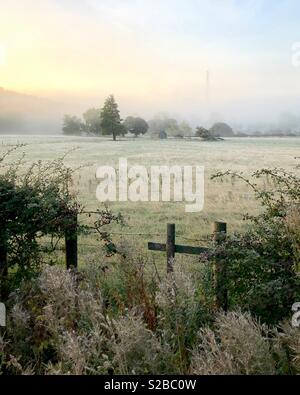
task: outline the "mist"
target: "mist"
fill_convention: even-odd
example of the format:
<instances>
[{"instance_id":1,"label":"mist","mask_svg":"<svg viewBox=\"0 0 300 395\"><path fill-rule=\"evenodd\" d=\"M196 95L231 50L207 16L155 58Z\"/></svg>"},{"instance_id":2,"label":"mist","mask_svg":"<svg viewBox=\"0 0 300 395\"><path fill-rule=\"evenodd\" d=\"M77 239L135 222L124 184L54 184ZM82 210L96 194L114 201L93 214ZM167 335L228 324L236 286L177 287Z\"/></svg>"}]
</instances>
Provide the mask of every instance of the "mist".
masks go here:
<instances>
[{"instance_id":1,"label":"mist","mask_svg":"<svg viewBox=\"0 0 300 395\"><path fill-rule=\"evenodd\" d=\"M235 131L243 131L250 132L271 130L269 129L300 131L300 98L294 97L269 97L257 99L214 100L210 98L209 103L205 97L205 89L199 89L199 98L182 94L172 98L161 98L157 92L158 99L154 101L135 97L127 97L123 94L115 95L121 112L121 116L125 119L128 115L144 117L148 121L158 114L162 114L175 119L188 122L192 128L199 126L209 127L216 122L225 122L232 126ZM79 117L89 108L101 108L107 95L79 95L59 94L39 97L6 90L2 88L0 92L0 134L62 134L62 119L64 114L73 114Z\"/></svg>"},{"instance_id":2,"label":"mist","mask_svg":"<svg viewBox=\"0 0 300 395\"><path fill-rule=\"evenodd\" d=\"M22 1L12 0L1 5L0 26L0 85L6 89L0 92L0 133L61 133L62 116L67 113L79 116L90 107L100 108L108 94L115 94L122 116L137 115L149 120L157 113L167 113L171 117L189 122L193 128L199 125L208 126L215 121L225 121L236 129L249 130L290 127L283 120L292 125L292 129L299 129L300 105L300 63L298 18L300 6L297 0L247 0L240 2L229 0L194 0L187 3L181 0L170 0L146 2L142 0L81 0L26 0Z\"/></svg>"}]
</instances>

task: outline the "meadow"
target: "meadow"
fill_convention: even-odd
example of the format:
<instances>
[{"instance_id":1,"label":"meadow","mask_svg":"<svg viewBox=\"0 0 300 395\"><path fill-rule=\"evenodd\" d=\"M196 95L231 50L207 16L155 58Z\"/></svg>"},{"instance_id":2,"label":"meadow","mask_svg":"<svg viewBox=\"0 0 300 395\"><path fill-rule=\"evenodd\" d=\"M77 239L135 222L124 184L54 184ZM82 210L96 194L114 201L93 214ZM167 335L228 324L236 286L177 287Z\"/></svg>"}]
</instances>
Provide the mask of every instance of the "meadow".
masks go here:
<instances>
[{"instance_id":1,"label":"meadow","mask_svg":"<svg viewBox=\"0 0 300 395\"><path fill-rule=\"evenodd\" d=\"M223 181L209 179L215 172L229 170L241 172L248 178L252 172L262 168L282 168L292 171L296 165L295 157L300 155L300 138L233 138L218 142L206 142L198 140L154 140L145 138L125 139L114 142L108 138L48 136L2 136L0 149L3 153L9 145L27 144L11 156L11 160L20 156L20 152L26 153L24 167L38 160L48 161L66 155L65 163L73 168L79 168L74 177L74 188L82 205L89 211L104 207L96 198L97 181L95 175L97 167L101 165L118 166L119 158L126 158L129 165L142 165L148 168L153 165L197 165L205 167L205 209L199 213L186 213L184 202L135 203L129 202L117 202L107 204L115 213L120 212L124 217L126 224L124 228L115 225L109 228L115 241L126 244L127 248L135 247L144 254L155 256L159 262L162 254L147 252L147 241L165 242L166 223L176 223L177 242L193 245L202 244L196 240L206 238L211 232L212 223L219 220L227 222L230 234L247 226L243 220L244 213L257 214L260 209L254 197L253 191L243 183L227 179ZM99 254L97 236L82 237L80 239L80 262L84 263L86 254ZM83 215L79 218L82 223L89 223L94 219ZM183 259L195 260L192 256Z\"/></svg>"},{"instance_id":2,"label":"meadow","mask_svg":"<svg viewBox=\"0 0 300 395\"><path fill-rule=\"evenodd\" d=\"M0 277L1 295L7 308L7 324L5 332L0 333L0 374L86 374L199 374L247 374L291 375L300 373L299 326L299 313L297 309L300 294L299 263L300 220L299 209L299 172L296 168L300 139L228 139L217 142L204 142L195 139L158 141L145 138L114 141L101 138L79 138L26 136L8 137L2 136L1 152L20 144L5 160L15 164L23 157L18 173L10 165L1 180L2 216L2 256L8 259L8 271ZM113 237L109 243L118 253L108 254L98 233L79 234L79 270L66 270L64 240L70 228L66 214L78 209L65 184L69 182L68 172L58 159L63 157L65 165L78 170L74 173L71 187L86 212L105 208L96 198L97 180L95 176L97 167L104 164L118 168L119 158L126 158L129 165L199 165L205 167L205 205L202 213L185 213L185 202L147 203L116 202L108 205L113 214L122 213L125 225L114 222L109 226L107 213L89 215L79 210L79 224L92 225L96 218L105 226L100 229ZM166 273L166 254L147 250L147 241L166 242L166 223L176 223L177 243L192 246L209 245L209 250L198 256L176 254L173 273ZM211 179L213 173L227 171L242 172L245 180L255 171L264 168L283 168L286 172L276 171L255 179L262 194L258 197L247 184L235 178ZM230 235L219 244L211 242L212 223L218 220L227 221ZM31 166L39 160L46 161L46 166L34 167L35 171L30 171ZM256 217L249 222L242 219L246 212ZM52 253L50 241L56 241L58 236L60 241ZM275 186L280 193L272 195Z\"/></svg>"}]
</instances>

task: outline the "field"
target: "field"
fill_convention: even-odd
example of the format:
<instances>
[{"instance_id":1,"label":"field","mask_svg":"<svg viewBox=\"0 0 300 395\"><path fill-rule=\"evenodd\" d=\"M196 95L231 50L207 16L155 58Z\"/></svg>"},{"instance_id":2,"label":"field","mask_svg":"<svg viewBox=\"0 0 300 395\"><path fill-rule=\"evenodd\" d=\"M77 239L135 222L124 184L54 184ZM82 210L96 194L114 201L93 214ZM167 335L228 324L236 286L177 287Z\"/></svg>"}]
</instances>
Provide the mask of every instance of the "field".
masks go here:
<instances>
[{"instance_id":1,"label":"field","mask_svg":"<svg viewBox=\"0 0 300 395\"><path fill-rule=\"evenodd\" d=\"M239 230L244 226L243 213L256 213L259 209L252 193L244 184L227 179L224 183L210 180L210 176L220 170L229 170L241 171L248 177L252 171L266 167L270 168L279 167L290 170L296 166L295 157L300 155L300 138L241 138L227 139L221 142L211 142L171 140L161 141L143 138L122 140L116 142L102 138L21 136L2 136L1 152L6 150L8 145L23 143L28 144L20 150L26 153L25 161L27 165L38 160L50 160L60 157L69 151L64 162L75 168L82 166L75 176L74 187L78 192L80 202L89 210L104 207L96 199L95 193L97 184L95 173L97 166L104 165L118 166L118 158L126 158L129 165L142 164L148 168L152 165L198 165L205 166L205 207L201 213L189 214L185 212L184 203L111 203L110 206L114 212L121 212L126 222L126 227L122 229L116 226L111 229L115 234L113 239L130 246L134 246L146 253L148 240L161 242L165 241L166 225L169 221L176 223L178 242L192 245L199 245L198 240L211 233L211 224L218 219L228 222L229 232ZM86 253L93 254L93 246L97 246L97 239L81 237L80 258L82 262ZM92 219L82 216L81 221L86 223ZM96 255L98 249L94 248Z\"/></svg>"},{"instance_id":2,"label":"field","mask_svg":"<svg viewBox=\"0 0 300 395\"><path fill-rule=\"evenodd\" d=\"M232 178L210 179L215 172L229 170L243 172L245 181L257 169L278 167L290 171L297 169L300 139L231 139L215 142L203 142L199 140L177 140L157 141L143 138L114 141L102 138L28 137L3 137L1 150L4 154L11 147L19 146L4 158L15 164L22 163L16 185L11 184L14 174L12 165L1 182L2 231L0 241L1 266L8 271L0 270L0 294L7 307L7 328L0 335L0 374L92 375L205 374L272 375L299 374L299 314L297 308L300 297L299 268L299 177L285 174L276 186L284 185L281 199L266 205L266 214L245 234L241 233L216 245L211 244L212 223L218 220L227 221L229 233L245 229L248 223L243 220L243 213L257 214L261 208L250 187L244 182ZM98 216L91 212L105 207L96 198L97 180L95 176L97 167L104 164L118 168L119 158L127 159L129 165L200 165L205 167L205 207L201 213L185 213L185 202L151 203L116 202L110 204L111 211L124 217L125 225L116 224L108 225L106 215ZM79 270L66 270L66 254L70 266L76 264L76 245L69 236L75 230L66 219L64 200L66 193L61 178L68 179L60 161L53 163L56 158L64 158L64 163L75 170L72 187L85 211L79 213L79 223L92 225L97 218L106 223L103 230L112 236L110 247L117 247L117 254L107 254L97 232L80 233L78 239ZM166 223L176 223L176 244L191 246L209 246L208 254L188 255L178 253L168 261L168 267L174 264L174 272L166 273L166 253L148 251L147 241L166 243ZM46 161L46 166L37 168L43 176L39 177L25 170L40 160ZM259 178L259 189L274 186L269 178ZM60 188L53 188L49 170ZM74 200L67 199L67 211ZM21 175L30 174L27 179Z\"/></svg>"}]
</instances>

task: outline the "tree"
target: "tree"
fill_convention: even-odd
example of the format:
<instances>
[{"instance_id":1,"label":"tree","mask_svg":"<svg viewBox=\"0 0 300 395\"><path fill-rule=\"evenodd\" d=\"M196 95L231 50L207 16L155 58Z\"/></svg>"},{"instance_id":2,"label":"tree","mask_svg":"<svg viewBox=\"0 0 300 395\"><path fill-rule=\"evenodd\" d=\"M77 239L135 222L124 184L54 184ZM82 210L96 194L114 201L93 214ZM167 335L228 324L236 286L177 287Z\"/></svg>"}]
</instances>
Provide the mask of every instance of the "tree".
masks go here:
<instances>
[{"instance_id":1,"label":"tree","mask_svg":"<svg viewBox=\"0 0 300 395\"><path fill-rule=\"evenodd\" d=\"M116 141L116 137L121 134L122 135L124 131L124 127L121 123L120 113L116 102L113 95L110 95L106 100L102 109L101 110L101 119L100 124L103 135L112 135L114 141Z\"/></svg>"},{"instance_id":2,"label":"tree","mask_svg":"<svg viewBox=\"0 0 300 395\"><path fill-rule=\"evenodd\" d=\"M133 132L135 125L135 117L129 116L128 116L123 123L123 125L127 133L133 133Z\"/></svg>"},{"instance_id":3,"label":"tree","mask_svg":"<svg viewBox=\"0 0 300 395\"><path fill-rule=\"evenodd\" d=\"M3 133L15 133L15 132L19 133L24 131L24 120L22 116L23 115L11 113L2 113L1 111L0 118L0 132Z\"/></svg>"},{"instance_id":4,"label":"tree","mask_svg":"<svg viewBox=\"0 0 300 395\"><path fill-rule=\"evenodd\" d=\"M169 118L164 114L161 114L152 119L148 122L149 126L149 132L154 135L158 135L160 131L166 132L168 136L176 137L180 137L189 136L192 134L192 130L190 126L185 122L178 123L177 119Z\"/></svg>"},{"instance_id":5,"label":"tree","mask_svg":"<svg viewBox=\"0 0 300 395\"><path fill-rule=\"evenodd\" d=\"M192 134L192 129L188 123L186 122L181 122L179 125L179 126L182 136L191 136Z\"/></svg>"},{"instance_id":6,"label":"tree","mask_svg":"<svg viewBox=\"0 0 300 395\"><path fill-rule=\"evenodd\" d=\"M88 110L83 114L83 117L85 121L86 126L86 130L88 134L96 135L100 135L101 133L101 110L99 109L92 108Z\"/></svg>"},{"instance_id":7,"label":"tree","mask_svg":"<svg viewBox=\"0 0 300 395\"><path fill-rule=\"evenodd\" d=\"M210 131L213 136L218 137L233 137L235 136L233 130L229 125L225 123L219 122L220 123L216 123L211 127Z\"/></svg>"},{"instance_id":8,"label":"tree","mask_svg":"<svg viewBox=\"0 0 300 395\"><path fill-rule=\"evenodd\" d=\"M169 133L175 130L178 131L178 124L176 120L174 119L169 118L164 114L159 114L148 122L149 128L150 133L158 133L163 130L167 132L168 129Z\"/></svg>"},{"instance_id":9,"label":"tree","mask_svg":"<svg viewBox=\"0 0 300 395\"><path fill-rule=\"evenodd\" d=\"M165 129L164 129L168 136L171 136L175 137L180 135L180 131L178 123L176 119L175 119L170 118L165 121Z\"/></svg>"},{"instance_id":10,"label":"tree","mask_svg":"<svg viewBox=\"0 0 300 395\"><path fill-rule=\"evenodd\" d=\"M186 136L190 136L192 133L192 128L185 122L178 123L177 120L173 119L168 119L167 122L168 126L166 130L167 134L174 137L178 138L182 138Z\"/></svg>"},{"instance_id":11,"label":"tree","mask_svg":"<svg viewBox=\"0 0 300 395\"><path fill-rule=\"evenodd\" d=\"M164 114L160 114L153 119L148 122L149 128L150 133L154 135L159 135L159 133L163 131L164 132L168 135L172 136L176 136L180 134L180 129L178 125L178 123L176 119L169 118Z\"/></svg>"},{"instance_id":12,"label":"tree","mask_svg":"<svg viewBox=\"0 0 300 395\"><path fill-rule=\"evenodd\" d=\"M211 132L203 127L197 127L195 135L197 136L195 137L199 137L206 141L215 141L218 139L212 135Z\"/></svg>"},{"instance_id":13,"label":"tree","mask_svg":"<svg viewBox=\"0 0 300 395\"><path fill-rule=\"evenodd\" d=\"M143 135L148 132L149 126L145 120L139 117L134 118L136 117L128 116L130 117L127 117L123 124L124 127L127 133L128 132L134 134L135 136L136 137L141 134Z\"/></svg>"},{"instance_id":14,"label":"tree","mask_svg":"<svg viewBox=\"0 0 300 395\"><path fill-rule=\"evenodd\" d=\"M62 129L64 134L67 135L81 135L81 134L84 129L84 125L80 119L79 117L68 115L64 115L63 121L63 125Z\"/></svg>"}]
</instances>

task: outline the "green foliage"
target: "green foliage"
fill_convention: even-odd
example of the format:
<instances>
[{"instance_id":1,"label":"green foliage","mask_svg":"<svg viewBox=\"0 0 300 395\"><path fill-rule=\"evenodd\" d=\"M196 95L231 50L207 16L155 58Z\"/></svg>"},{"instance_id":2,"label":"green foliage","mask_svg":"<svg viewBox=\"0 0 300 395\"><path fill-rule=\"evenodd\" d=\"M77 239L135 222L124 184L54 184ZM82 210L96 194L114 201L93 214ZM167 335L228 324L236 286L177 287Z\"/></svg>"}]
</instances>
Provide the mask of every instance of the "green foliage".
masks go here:
<instances>
[{"instance_id":1,"label":"green foliage","mask_svg":"<svg viewBox=\"0 0 300 395\"><path fill-rule=\"evenodd\" d=\"M263 180L270 187L260 188L257 182L246 179L243 175L229 172L217 174L214 178L228 176L244 180L254 191L258 200L262 205L264 209L263 213L255 217L247 214L245 218L251 220L253 226L244 234L238 234L231 237L214 251L212 255L223 261L227 269L227 287L229 291L230 306L239 306L252 312L268 323L276 323L289 315L292 304L300 299L299 255L300 251L299 234L300 214L299 210L300 198L300 180L296 173L289 173L283 170L276 169L274 170L261 170L253 174L254 180Z\"/></svg>"},{"instance_id":2,"label":"green foliage","mask_svg":"<svg viewBox=\"0 0 300 395\"><path fill-rule=\"evenodd\" d=\"M124 134L124 128L121 122L120 113L116 102L113 95L110 95L106 100L102 109L101 110L101 121L100 123L103 135L112 135L115 142L117 136Z\"/></svg>"},{"instance_id":3,"label":"green foliage","mask_svg":"<svg viewBox=\"0 0 300 395\"><path fill-rule=\"evenodd\" d=\"M188 123L184 121L179 124L180 134L182 136L191 136L192 134L192 129Z\"/></svg>"},{"instance_id":4,"label":"green foliage","mask_svg":"<svg viewBox=\"0 0 300 395\"><path fill-rule=\"evenodd\" d=\"M129 116L131 117L127 117L123 124L124 127L127 132L130 133L134 134L136 138L139 135L143 135L148 132L149 127L147 123L144 119L137 117L133 117Z\"/></svg>"},{"instance_id":5,"label":"green foliage","mask_svg":"<svg viewBox=\"0 0 300 395\"><path fill-rule=\"evenodd\" d=\"M15 163L6 163L7 156L13 151L20 147L15 147L6 153L0 160L2 171L0 178L0 215L1 225L0 240L2 247L6 249L8 257L8 267L14 270L14 279L23 277L32 273L39 268L42 261L41 249L38 241L46 235L53 239L63 237L69 222L69 214L78 212L80 208L70 190L72 179L72 170L63 164L64 157L51 162L44 162L38 161L23 171L23 157Z\"/></svg>"},{"instance_id":6,"label":"green foliage","mask_svg":"<svg viewBox=\"0 0 300 395\"><path fill-rule=\"evenodd\" d=\"M76 136L81 135L84 130L85 130L84 125L80 119L78 117L69 115L64 115L63 121L63 125L62 129L64 134L67 135L72 135Z\"/></svg>"},{"instance_id":7,"label":"green foliage","mask_svg":"<svg viewBox=\"0 0 300 395\"><path fill-rule=\"evenodd\" d=\"M195 132L196 137L199 137L206 141L216 141L217 139L217 138L213 136L211 132L203 127L197 127L196 130L196 134Z\"/></svg>"},{"instance_id":8,"label":"green foliage","mask_svg":"<svg viewBox=\"0 0 300 395\"><path fill-rule=\"evenodd\" d=\"M145 374L300 374L299 330L280 320L291 319L291 305L300 299L299 268L300 246L299 178L297 173L289 173L282 170L264 170L254 173L253 180L232 172L220 173L215 177L238 177L250 185L265 210L258 216L246 216L252 223L246 233L233 235L223 244L214 248L207 261L196 266L175 264L175 273L162 278L154 265L134 248L113 243L104 227L114 222L122 224L122 216L114 215L107 210L99 210L99 217L93 225L107 248L106 257L98 256L92 261L86 258L86 266L81 272L75 274L57 266L40 265L40 257L36 249L40 237L47 232L58 238L69 225L61 221L66 209L75 211L79 209L70 191L71 171L63 165L62 159L47 164L39 162L25 171L21 165L22 161L5 166L6 154L1 160L2 174L0 180L0 210L2 223L7 221L7 232L2 232L2 242L9 235L11 273L15 273L13 263L24 273L34 273L35 277L23 276L7 302L8 324L5 332L0 339L0 374ZM211 259L222 259L227 269L227 286L229 291L230 313L216 312L214 303L213 274Z\"/></svg>"},{"instance_id":9,"label":"green foliage","mask_svg":"<svg viewBox=\"0 0 300 395\"><path fill-rule=\"evenodd\" d=\"M116 254L120 253L117 248L117 247L113 241L111 235L105 231L105 227L113 223L118 224L125 227L125 222L123 217L120 213L118 214L114 214L106 207L102 210L98 209L96 213L98 218L94 222L93 230L95 230L98 234L100 239L104 245L105 251L107 257L111 257ZM87 230L89 231L89 227Z\"/></svg>"},{"instance_id":10,"label":"green foliage","mask_svg":"<svg viewBox=\"0 0 300 395\"><path fill-rule=\"evenodd\" d=\"M219 122L220 123L215 123L210 129L210 133L215 137L233 137L234 135L234 133L231 127L225 123Z\"/></svg>"},{"instance_id":11,"label":"green foliage","mask_svg":"<svg viewBox=\"0 0 300 395\"><path fill-rule=\"evenodd\" d=\"M81 281L62 268L45 266L37 279L32 279L30 283L24 282L19 289L12 296L8 303L9 309L7 332L2 344L3 350L2 370L6 373L15 373L15 368L9 365L12 358L18 362L17 370L22 371L33 368L36 373L43 374L47 373L74 374L156 374L177 373L176 367L172 361L172 354L170 350L153 331L148 328L138 304L128 309L120 310L115 314L111 314L107 309L107 301L103 298L100 280L104 273L97 268L89 267Z\"/></svg>"},{"instance_id":12,"label":"green foliage","mask_svg":"<svg viewBox=\"0 0 300 395\"><path fill-rule=\"evenodd\" d=\"M177 272L172 278L164 279L156 278L156 289L151 288L149 280L139 275L131 283L134 264L130 269L130 258L119 279L115 282L120 270L112 270L91 262L82 273L76 275L58 266L44 266L37 278L24 281L10 297L7 303L7 328L0 340L0 374L73 374L77 375L120 374L180 374L184 373L201 374L300 374L299 330L284 322L280 328L271 328L261 324L248 313L237 311L228 313L220 312L214 318L206 309L194 278L187 273ZM151 299L156 307L156 325L151 328L146 312L149 307L147 300L154 290L156 297Z\"/></svg>"},{"instance_id":13,"label":"green foliage","mask_svg":"<svg viewBox=\"0 0 300 395\"><path fill-rule=\"evenodd\" d=\"M148 122L150 134L157 134L161 132L165 132L168 136L177 137L191 136L191 129L189 125L185 122L183 122L179 124L177 120L172 118L169 118L165 115L158 115L158 116Z\"/></svg>"},{"instance_id":14,"label":"green foliage","mask_svg":"<svg viewBox=\"0 0 300 395\"><path fill-rule=\"evenodd\" d=\"M83 118L85 122L85 129L88 134L97 136L101 135L101 114L100 109L96 109L92 108L88 110L83 114Z\"/></svg>"},{"instance_id":15,"label":"green foliage","mask_svg":"<svg viewBox=\"0 0 300 395\"><path fill-rule=\"evenodd\" d=\"M157 331L174 353L174 357L181 374L187 374L190 361L190 355L188 351L192 348L196 340L197 333L198 329L212 321L212 310L205 297L197 277L185 272L181 268L172 275L160 281L158 292L156 293L157 313Z\"/></svg>"},{"instance_id":16,"label":"green foliage","mask_svg":"<svg viewBox=\"0 0 300 395\"><path fill-rule=\"evenodd\" d=\"M167 133L168 136L172 136L174 137L179 136L181 132L179 128L178 121L175 119L170 118L165 120L165 125L163 130Z\"/></svg>"}]
</instances>

